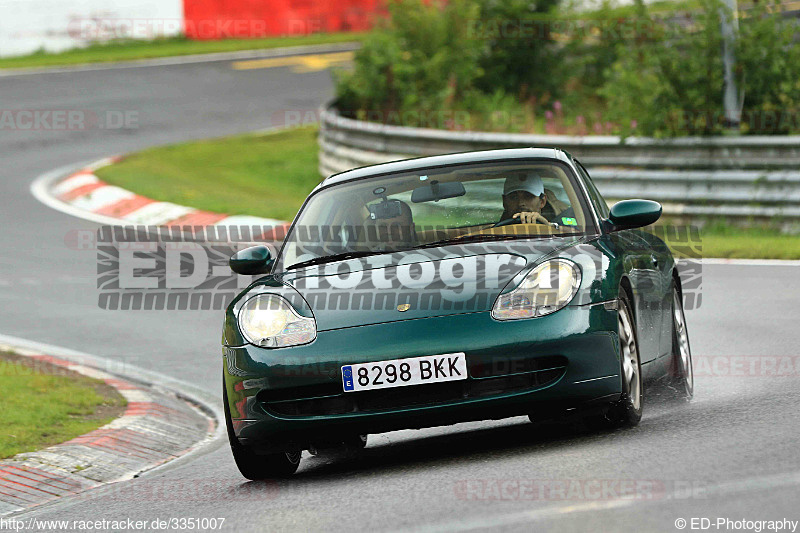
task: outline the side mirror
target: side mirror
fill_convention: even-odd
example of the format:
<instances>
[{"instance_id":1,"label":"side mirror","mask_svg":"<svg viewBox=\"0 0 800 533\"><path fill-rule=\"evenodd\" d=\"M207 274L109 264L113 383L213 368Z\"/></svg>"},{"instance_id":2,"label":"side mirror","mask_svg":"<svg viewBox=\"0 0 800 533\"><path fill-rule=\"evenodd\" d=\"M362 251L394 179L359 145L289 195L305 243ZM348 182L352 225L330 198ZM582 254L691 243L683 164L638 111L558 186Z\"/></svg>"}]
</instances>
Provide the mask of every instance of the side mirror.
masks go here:
<instances>
[{"instance_id":1,"label":"side mirror","mask_svg":"<svg viewBox=\"0 0 800 533\"><path fill-rule=\"evenodd\" d=\"M247 275L252 275L267 274L272 266L273 260L269 248L262 245L247 248L238 252L232 256L229 261L229 265L232 271L238 274Z\"/></svg>"},{"instance_id":2,"label":"side mirror","mask_svg":"<svg viewBox=\"0 0 800 533\"><path fill-rule=\"evenodd\" d=\"M662 213L662 207L658 202L647 200L633 199L618 202L611 207L610 213L608 221L611 225L611 230L617 230L635 228L647 226L656 222L660 217Z\"/></svg>"}]
</instances>

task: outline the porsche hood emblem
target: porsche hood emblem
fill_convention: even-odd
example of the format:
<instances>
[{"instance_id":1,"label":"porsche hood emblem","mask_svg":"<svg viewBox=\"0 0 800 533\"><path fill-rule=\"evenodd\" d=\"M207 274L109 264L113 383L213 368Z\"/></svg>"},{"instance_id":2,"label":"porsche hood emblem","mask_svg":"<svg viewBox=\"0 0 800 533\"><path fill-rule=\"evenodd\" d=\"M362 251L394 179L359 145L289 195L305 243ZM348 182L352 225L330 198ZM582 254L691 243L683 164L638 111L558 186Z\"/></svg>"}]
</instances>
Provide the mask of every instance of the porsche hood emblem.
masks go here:
<instances>
[{"instance_id":1,"label":"porsche hood emblem","mask_svg":"<svg viewBox=\"0 0 800 533\"><path fill-rule=\"evenodd\" d=\"M401 312L404 312L410 309L411 305L407 303L403 304L401 304L397 306L397 310Z\"/></svg>"}]
</instances>

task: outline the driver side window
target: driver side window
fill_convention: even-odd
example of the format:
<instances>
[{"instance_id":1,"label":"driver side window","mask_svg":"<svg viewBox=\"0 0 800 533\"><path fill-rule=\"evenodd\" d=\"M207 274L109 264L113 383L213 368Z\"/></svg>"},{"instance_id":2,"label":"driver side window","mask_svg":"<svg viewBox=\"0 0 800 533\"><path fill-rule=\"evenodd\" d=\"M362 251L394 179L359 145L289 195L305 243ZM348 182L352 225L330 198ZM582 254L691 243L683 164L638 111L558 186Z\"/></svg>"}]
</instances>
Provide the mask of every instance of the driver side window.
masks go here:
<instances>
[{"instance_id":1,"label":"driver side window","mask_svg":"<svg viewBox=\"0 0 800 533\"><path fill-rule=\"evenodd\" d=\"M580 173L586 184L591 201L594 205L601 217L605 219L608 218L610 210L607 203L594 184L588 173L581 163L575 160Z\"/></svg>"}]
</instances>

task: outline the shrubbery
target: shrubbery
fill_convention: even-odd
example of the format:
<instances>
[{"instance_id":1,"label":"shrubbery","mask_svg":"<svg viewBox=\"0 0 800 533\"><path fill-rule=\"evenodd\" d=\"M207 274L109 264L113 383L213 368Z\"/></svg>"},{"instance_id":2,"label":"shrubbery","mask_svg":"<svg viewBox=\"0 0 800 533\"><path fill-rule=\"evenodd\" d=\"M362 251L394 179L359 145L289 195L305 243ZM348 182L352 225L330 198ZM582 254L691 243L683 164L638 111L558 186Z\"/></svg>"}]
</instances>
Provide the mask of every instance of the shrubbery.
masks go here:
<instances>
[{"instance_id":1,"label":"shrubbery","mask_svg":"<svg viewBox=\"0 0 800 533\"><path fill-rule=\"evenodd\" d=\"M607 80L599 92L605 99L610 121L620 124L623 134L634 133L628 124L631 117L638 121L636 133L659 136L706 135L722 133L726 127L723 99L724 84L722 55L723 41L720 29L720 13L727 13L715 0L702 0L699 6L688 15L671 17L657 25L658 32L643 39L621 43ZM741 131L745 133L787 133L800 130L800 125L793 118L800 109L800 49L794 42L796 26L795 21L770 14L776 6L762 5L747 9L739 19L739 30L736 42L736 68L734 73L742 107Z\"/></svg>"},{"instance_id":2,"label":"shrubbery","mask_svg":"<svg viewBox=\"0 0 800 533\"><path fill-rule=\"evenodd\" d=\"M337 107L346 115L387 123L438 128L583 134L591 133L664 136L720 134L724 129L722 42L719 14L726 12L718 0L698 0L689 7L605 7L587 14L559 9L558 0L534 3L524 0L454 0L442 3L419 0L397 0L389 5L389 17L377 26L356 55L354 71L337 74ZM762 2L739 11L735 78L742 98L742 133L790 133L800 131L800 51L796 20L783 17L776 5Z\"/></svg>"}]
</instances>

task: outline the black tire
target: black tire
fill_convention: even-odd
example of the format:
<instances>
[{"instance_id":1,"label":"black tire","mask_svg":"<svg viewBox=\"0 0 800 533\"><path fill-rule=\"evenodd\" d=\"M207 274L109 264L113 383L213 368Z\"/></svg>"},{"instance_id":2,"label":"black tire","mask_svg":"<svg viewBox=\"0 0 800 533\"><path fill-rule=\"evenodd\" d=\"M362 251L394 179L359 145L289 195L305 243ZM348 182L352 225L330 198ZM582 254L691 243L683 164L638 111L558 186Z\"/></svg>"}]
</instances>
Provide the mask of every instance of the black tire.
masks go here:
<instances>
[{"instance_id":1,"label":"black tire","mask_svg":"<svg viewBox=\"0 0 800 533\"><path fill-rule=\"evenodd\" d=\"M638 338L635 319L629 297L626 291L621 288L618 303L618 322L620 330L620 375L622 383L622 392L619 400L613 404L604 416L612 427L632 427L637 425L642 418L643 406L643 384L639 351ZM624 323L627 316L627 329ZM633 371L635 372L632 377L628 375Z\"/></svg>"},{"instance_id":2,"label":"black tire","mask_svg":"<svg viewBox=\"0 0 800 533\"><path fill-rule=\"evenodd\" d=\"M247 446L241 444L235 435L232 424L226 389L223 383L223 396L225 419L230 445L235 462L241 474L246 478L252 480L259 480L286 477L295 473L298 468L302 451L284 452L262 455L257 455Z\"/></svg>"},{"instance_id":3,"label":"black tire","mask_svg":"<svg viewBox=\"0 0 800 533\"><path fill-rule=\"evenodd\" d=\"M674 390L677 397L688 401L693 398L693 365L688 333L681 295L674 281L672 287L672 354L669 369L670 388Z\"/></svg>"}]
</instances>

